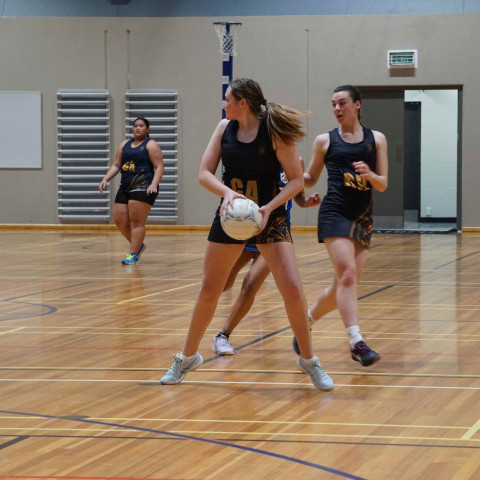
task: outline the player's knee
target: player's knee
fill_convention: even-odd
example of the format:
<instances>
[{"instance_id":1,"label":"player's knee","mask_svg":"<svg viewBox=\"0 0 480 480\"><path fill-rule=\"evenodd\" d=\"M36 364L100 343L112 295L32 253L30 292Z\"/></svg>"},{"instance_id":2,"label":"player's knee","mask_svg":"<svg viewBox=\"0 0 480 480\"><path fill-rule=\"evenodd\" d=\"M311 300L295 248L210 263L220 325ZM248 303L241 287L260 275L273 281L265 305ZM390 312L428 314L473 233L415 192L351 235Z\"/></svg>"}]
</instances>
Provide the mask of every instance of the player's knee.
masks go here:
<instances>
[{"instance_id":1,"label":"player's knee","mask_svg":"<svg viewBox=\"0 0 480 480\"><path fill-rule=\"evenodd\" d=\"M355 284L357 276L355 267L346 267L342 272L338 279L338 282L340 286L345 287L349 287Z\"/></svg>"}]
</instances>

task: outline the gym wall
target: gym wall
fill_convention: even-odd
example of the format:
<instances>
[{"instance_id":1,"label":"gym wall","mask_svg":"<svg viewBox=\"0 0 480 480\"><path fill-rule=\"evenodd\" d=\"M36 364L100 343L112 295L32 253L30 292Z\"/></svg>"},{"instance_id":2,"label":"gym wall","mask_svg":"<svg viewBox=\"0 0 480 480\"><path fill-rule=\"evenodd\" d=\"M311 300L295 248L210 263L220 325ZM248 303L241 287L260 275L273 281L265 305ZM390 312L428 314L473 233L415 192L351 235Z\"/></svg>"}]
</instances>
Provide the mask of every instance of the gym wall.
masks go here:
<instances>
[{"instance_id":1,"label":"gym wall","mask_svg":"<svg viewBox=\"0 0 480 480\"><path fill-rule=\"evenodd\" d=\"M221 115L221 54L212 24L219 17L119 18L0 18L0 90L5 91L40 91L42 95L42 167L32 169L0 168L0 224L57 224L57 175L56 94L59 89L108 89L111 96L111 159L124 136L124 94L127 89L156 88L177 89L179 102L179 225L209 225L219 199L200 187L197 180L199 164L205 147ZM238 44L238 54L234 59L234 76L249 76L259 81L268 100L311 112L307 122L307 137L298 148L308 165L312 143L316 135L337 126L330 107L331 92L337 85L349 83L359 86L404 86L415 88L442 86L458 86L463 89L461 178L462 227L480 227L480 212L477 199L477 180L480 176L479 150L480 98L478 94L480 27L480 13L457 14L320 16L233 17L224 20L243 22ZM386 65L387 49L416 48L419 53L419 65L412 76L392 76ZM316 225L316 210L294 208L293 225ZM326 183L323 177L316 189L324 196ZM22 124L16 126L21 133Z\"/></svg>"}]
</instances>

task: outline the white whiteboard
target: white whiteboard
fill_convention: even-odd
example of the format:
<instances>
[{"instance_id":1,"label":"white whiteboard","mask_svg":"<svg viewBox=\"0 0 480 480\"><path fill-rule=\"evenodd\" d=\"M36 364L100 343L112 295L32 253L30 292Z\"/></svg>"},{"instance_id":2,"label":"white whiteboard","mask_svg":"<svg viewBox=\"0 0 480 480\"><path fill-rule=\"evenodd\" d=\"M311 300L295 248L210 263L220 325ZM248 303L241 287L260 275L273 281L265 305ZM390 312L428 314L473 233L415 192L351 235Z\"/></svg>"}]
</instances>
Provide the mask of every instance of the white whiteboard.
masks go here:
<instances>
[{"instance_id":1,"label":"white whiteboard","mask_svg":"<svg viewBox=\"0 0 480 480\"><path fill-rule=\"evenodd\" d=\"M0 92L0 168L42 168L42 137L41 92Z\"/></svg>"}]
</instances>

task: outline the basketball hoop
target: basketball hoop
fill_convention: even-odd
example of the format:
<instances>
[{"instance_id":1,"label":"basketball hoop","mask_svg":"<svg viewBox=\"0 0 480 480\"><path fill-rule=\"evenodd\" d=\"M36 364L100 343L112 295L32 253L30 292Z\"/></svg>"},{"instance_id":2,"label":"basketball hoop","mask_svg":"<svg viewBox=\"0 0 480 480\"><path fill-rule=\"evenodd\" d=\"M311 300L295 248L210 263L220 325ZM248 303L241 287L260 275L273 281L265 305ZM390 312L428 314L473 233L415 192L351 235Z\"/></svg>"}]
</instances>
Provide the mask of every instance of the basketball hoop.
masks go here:
<instances>
[{"instance_id":1,"label":"basketball hoop","mask_svg":"<svg viewBox=\"0 0 480 480\"><path fill-rule=\"evenodd\" d=\"M218 37L220 41L220 50L223 55L227 55L232 56L236 55L236 42L242 23L238 22L214 22L213 24Z\"/></svg>"}]
</instances>

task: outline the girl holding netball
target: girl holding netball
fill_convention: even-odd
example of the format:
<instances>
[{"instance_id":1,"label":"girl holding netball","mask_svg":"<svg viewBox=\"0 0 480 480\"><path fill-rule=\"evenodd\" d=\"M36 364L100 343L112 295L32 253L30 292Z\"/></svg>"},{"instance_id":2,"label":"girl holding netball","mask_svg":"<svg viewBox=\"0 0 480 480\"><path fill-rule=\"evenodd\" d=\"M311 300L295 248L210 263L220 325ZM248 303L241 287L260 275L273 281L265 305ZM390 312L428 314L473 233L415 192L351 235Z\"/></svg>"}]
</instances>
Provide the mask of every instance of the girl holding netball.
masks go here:
<instances>
[{"instance_id":1,"label":"girl holding netball","mask_svg":"<svg viewBox=\"0 0 480 480\"><path fill-rule=\"evenodd\" d=\"M181 353L174 355L174 364L160 380L162 384L179 384L188 372L197 368L202 364L204 358L196 351L214 314L219 299L232 268L243 250L245 243L256 245L273 275L284 302L289 320L298 342L300 356L297 363L304 372L309 374L314 385L321 390L330 390L335 386L313 353L307 317L307 308L296 260L285 207L285 202L302 190L304 183L302 169L295 143L304 136L302 129L301 112L266 101L259 84L251 79L240 78L231 82L226 92L224 106L227 117L219 122L204 153L200 166L199 181L202 186L222 199L214 219L208 238L204 263L204 274L201 288L197 297L187 336ZM262 224L256 235L247 241L238 241L227 236L221 228L220 217L235 198L247 198L257 203L263 216ZM282 167L289 180L284 188L280 189L278 181ZM223 183L215 175L221 159L224 167Z\"/></svg>"}]
</instances>

